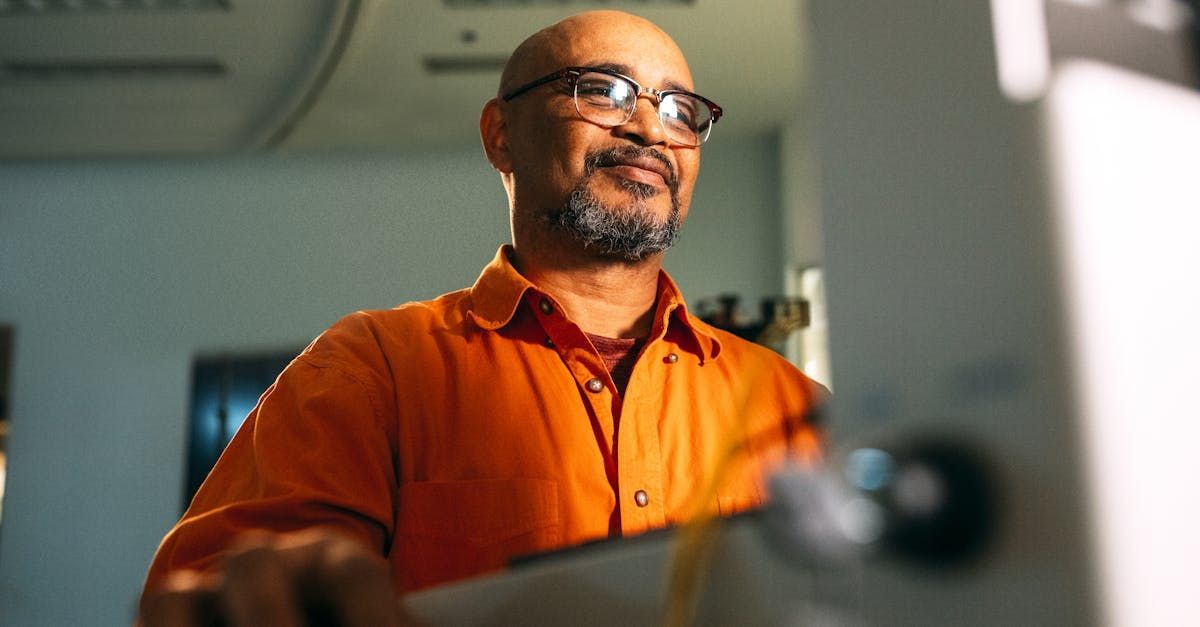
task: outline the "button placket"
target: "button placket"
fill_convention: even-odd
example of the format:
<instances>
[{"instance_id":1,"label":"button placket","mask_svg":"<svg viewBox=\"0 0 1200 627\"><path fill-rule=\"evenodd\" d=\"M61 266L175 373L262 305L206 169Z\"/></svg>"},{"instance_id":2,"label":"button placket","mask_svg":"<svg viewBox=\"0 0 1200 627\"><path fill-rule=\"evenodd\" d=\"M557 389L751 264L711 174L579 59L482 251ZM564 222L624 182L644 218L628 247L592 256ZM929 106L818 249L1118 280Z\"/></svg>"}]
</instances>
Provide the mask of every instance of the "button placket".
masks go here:
<instances>
[{"instance_id":1,"label":"button placket","mask_svg":"<svg viewBox=\"0 0 1200 627\"><path fill-rule=\"evenodd\" d=\"M667 524L663 476L662 451L659 439L658 428L663 399L660 395L665 389L670 373L665 363L664 345L653 342L645 348L644 360L640 358L623 399L617 448L619 485L628 487L622 489L621 525L624 532L638 533Z\"/></svg>"},{"instance_id":2,"label":"button placket","mask_svg":"<svg viewBox=\"0 0 1200 627\"><path fill-rule=\"evenodd\" d=\"M587 341L585 335L547 295L529 294L529 306L546 334L542 341L543 345L555 351L582 390L582 400L593 423L598 429L597 438L603 454L611 459L613 455L616 433L614 413L619 410L613 407L620 402L620 396L608 394L609 378L602 359Z\"/></svg>"}]
</instances>

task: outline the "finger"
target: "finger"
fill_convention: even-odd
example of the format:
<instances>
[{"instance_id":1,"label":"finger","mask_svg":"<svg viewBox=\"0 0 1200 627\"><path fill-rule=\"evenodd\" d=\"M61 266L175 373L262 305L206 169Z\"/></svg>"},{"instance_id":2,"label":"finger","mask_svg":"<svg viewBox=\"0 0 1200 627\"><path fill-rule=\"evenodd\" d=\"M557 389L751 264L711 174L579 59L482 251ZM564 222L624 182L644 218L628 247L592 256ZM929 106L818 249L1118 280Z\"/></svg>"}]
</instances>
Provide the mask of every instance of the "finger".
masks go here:
<instances>
[{"instance_id":1,"label":"finger","mask_svg":"<svg viewBox=\"0 0 1200 627\"><path fill-rule=\"evenodd\" d=\"M163 591L152 595L143 602L143 608L141 612L141 627L166 627L170 626L189 627L207 625L202 620L202 606L206 604L200 597L206 593L199 591ZM211 606L211 602L206 605Z\"/></svg>"},{"instance_id":2,"label":"finger","mask_svg":"<svg viewBox=\"0 0 1200 627\"><path fill-rule=\"evenodd\" d=\"M400 624L399 607L390 577L390 571L381 559L356 551L346 551L337 546L327 556L327 566L324 570L331 602L344 627L364 627L376 625L391 626Z\"/></svg>"},{"instance_id":3,"label":"finger","mask_svg":"<svg viewBox=\"0 0 1200 627\"><path fill-rule=\"evenodd\" d=\"M301 627L304 623L297 595L293 589L294 579L275 548L267 545L258 545L236 551L225 558L223 565L223 580L219 592L220 605L230 625L237 627L245 626L276 625L283 627Z\"/></svg>"},{"instance_id":4,"label":"finger","mask_svg":"<svg viewBox=\"0 0 1200 627\"><path fill-rule=\"evenodd\" d=\"M166 627L170 626L195 627L217 625L216 593L211 583L196 573L189 571L180 571L170 575L161 589L148 594L142 599L138 624L142 627Z\"/></svg>"},{"instance_id":5,"label":"finger","mask_svg":"<svg viewBox=\"0 0 1200 627\"><path fill-rule=\"evenodd\" d=\"M399 606L386 562L357 543L344 537L325 534L313 536L298 536L281 542L280 555L294 572L302 573L297 588L304 598L317 601L311 609L337 620L338 624L348 627L402 624Z\"/></svg>"}]
</instances>

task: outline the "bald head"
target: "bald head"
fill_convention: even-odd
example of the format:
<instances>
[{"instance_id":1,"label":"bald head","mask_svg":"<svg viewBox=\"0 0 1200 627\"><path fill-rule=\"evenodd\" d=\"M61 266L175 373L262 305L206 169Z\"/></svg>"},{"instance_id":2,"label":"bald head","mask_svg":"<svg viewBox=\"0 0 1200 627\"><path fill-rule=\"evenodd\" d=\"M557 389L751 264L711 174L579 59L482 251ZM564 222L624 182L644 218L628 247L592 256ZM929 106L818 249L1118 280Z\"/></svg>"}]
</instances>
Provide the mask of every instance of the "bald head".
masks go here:
<instances>
[{"instance_id":1,"label":"bald head","mask_svg":"<svg viewBox=\"0 0 1200 627\"><path fill-rule=\"evenodd\" d=\"M534 33L519 45L511 55L502 72L498 94L505 94L519 86L563 67L573 65L589 66L605 62L612 52L627 52L642 49L677 59L686 72L686 62L676 43L658 26L641 17L620 11L598 10L574 15ZM691 77L689 72L678 79L691 87Z\"/></svg>"}]
</instances>

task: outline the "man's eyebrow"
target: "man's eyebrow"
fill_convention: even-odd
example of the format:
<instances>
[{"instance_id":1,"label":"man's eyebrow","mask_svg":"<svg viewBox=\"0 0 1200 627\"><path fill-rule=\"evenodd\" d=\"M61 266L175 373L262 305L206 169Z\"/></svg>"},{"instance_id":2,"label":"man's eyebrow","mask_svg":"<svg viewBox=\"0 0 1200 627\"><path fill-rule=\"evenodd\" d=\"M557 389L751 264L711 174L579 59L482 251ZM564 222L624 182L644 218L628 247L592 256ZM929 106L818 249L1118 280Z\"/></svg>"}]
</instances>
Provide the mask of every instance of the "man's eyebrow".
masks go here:
<instances>
[{"instance_id":1,"label":"man's eyebrow","mask_svg":"<svg viewBox=\"0 0 1200 627\"><path fill-rule=\"evenodd\" d=\"M586 67L610 71L632 77L633 69L629 66L621 63L603 62L599 62L586 65ZM676 81L668 80L664 85L666 90L676 90L680 91L691 92L686 86Z\"/></svg>"}]
</instances>

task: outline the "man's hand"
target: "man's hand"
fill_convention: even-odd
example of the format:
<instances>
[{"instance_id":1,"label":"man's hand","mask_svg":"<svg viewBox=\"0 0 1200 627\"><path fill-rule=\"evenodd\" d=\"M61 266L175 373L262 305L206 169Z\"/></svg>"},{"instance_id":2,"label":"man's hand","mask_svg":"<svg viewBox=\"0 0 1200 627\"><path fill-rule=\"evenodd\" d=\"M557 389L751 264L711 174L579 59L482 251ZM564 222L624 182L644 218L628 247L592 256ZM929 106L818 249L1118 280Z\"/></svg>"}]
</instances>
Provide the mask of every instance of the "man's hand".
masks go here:
<instances>
[{"instance_id":1,"label":"man's hand","mask_svg":"<svg viewBox=\"0 0 1200 627\"><path fill-rule=\"evenodd\" d=\"M161 589L147 594L142 600L140 621L143 627L220 625L241 626L275 625L293 627L308 625L383 626L412 624L401 613L386 562L355 542L322 529L283 535L251 533L239 539L217 573L206 575L183 571L172 574Z\"/></svg>"}]
</instances>

